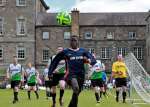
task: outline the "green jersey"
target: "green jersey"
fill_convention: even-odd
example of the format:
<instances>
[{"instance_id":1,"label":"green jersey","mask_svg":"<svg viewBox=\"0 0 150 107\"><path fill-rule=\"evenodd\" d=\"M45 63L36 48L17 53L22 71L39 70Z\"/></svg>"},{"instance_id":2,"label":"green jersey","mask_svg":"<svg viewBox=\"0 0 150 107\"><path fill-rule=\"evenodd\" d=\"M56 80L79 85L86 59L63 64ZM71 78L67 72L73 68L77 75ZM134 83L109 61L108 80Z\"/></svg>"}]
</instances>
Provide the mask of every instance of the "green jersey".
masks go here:
<instances>
[{"instance_id":1,"label":"green jersey","mask_svg":"<svg viewBox=\"0 0 150 107\"><path fill-rule=\"evenodd\" d=\"M94 79L102 79L102 72L100 71L98 72L94 71L91 77L92 81Z\"/></svg>"},{"instance_id":2,"label":"green jersey","mask_svg":"<svg viewBox=\"0 0 150 107\"><path fill-rule=\"evenodd\" d=\"M27 83L36 83L37 79L36 78L36 69L34 67L26 69L27 77Z\"/></svg>"},{"instance_id":3,"label":"green jersey","mask_svg":"<svg viewBox=\"0 0 150 107\"><path fill-rule=\"evenodd\" d=\"M19 64L13 65L15 64L10 64L8 70L9 74L10 72L11 77L11 81L20 81L22 78L21 74L22 74L23 69L21 65Z\"/></svg>"},{"instance_id":4,"label":"green jersey","mask_svg":"<svg viewBox=\"0 0 150 107\"><path fill-rule=\"evenodd\" d=\"M92 68L93 74L92 72L91 79L102 79L102 74L103 76L102 71L102 64L98 59L97 62Z\"/></svg>"}]
</instances>

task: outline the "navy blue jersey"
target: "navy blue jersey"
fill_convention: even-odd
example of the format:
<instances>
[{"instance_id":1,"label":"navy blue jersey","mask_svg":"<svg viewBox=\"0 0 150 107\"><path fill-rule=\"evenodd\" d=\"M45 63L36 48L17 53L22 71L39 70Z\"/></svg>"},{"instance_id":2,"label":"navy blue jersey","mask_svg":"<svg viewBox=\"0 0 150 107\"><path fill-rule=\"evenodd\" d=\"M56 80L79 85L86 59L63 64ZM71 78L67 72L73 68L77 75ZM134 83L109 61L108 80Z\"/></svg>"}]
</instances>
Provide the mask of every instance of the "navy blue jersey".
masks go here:
<instances>
[{"instance_id":1,"label":"navy blue jersey","mask_svg":"<svg viewBox=\"0 0 150 107\"><path fill-rule=\"evenodd\" d=\"M84 65L84 58L85 60L84 56L85 57L90 60L91 63L89 64L94 65L96 62L95 58L90 54L92 53L90 53L83 48L79 48L78 50L73 50L68 48L64 50L56 55L56 56L53 60L49 68L49 75L52 75L53 72L56 68L59 62L60 61L64 59L67 61L67 66L69 73L69 74L71 77L74 76L84 76L85 72Z\"/></svg>"}]
</instances>

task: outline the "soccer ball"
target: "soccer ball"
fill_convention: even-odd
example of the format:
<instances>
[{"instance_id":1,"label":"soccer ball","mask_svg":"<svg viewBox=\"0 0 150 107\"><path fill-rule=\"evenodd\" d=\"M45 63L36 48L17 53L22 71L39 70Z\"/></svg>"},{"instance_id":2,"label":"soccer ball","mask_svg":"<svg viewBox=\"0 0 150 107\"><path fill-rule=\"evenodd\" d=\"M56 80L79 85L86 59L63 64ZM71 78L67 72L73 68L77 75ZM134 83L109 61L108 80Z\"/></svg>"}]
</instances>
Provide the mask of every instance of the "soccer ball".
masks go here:
<instances>
[{"instance_id":1,"label":"soccer ball","mask_svg":"<svg viewBox=\"0 0 150 107\"><path fill-rule=\"evenodd\" d=\"M59 12L56 17L57 21L59 25L70 25L71 23L71 15L67 12L66 12L62 11L64 12Z\"/></svg>"}]
</instances>

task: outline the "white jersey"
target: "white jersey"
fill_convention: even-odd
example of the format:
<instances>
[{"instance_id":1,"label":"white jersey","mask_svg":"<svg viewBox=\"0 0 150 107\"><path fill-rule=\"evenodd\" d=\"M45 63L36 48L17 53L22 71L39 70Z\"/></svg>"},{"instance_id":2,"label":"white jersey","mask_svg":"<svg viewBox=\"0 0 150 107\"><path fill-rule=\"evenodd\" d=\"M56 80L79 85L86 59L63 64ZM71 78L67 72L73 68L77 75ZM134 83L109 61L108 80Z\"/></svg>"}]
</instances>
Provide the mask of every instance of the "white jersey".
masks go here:
<instances>
[{"instance_id":1,"label":"white jersey","mask_svg":"<svg viewBox=\"0 0 150 107\"><path fill-rule=\"evenodd\" d=\"M36 78L37 73L35 68L33 67L29 68L27 68L26 71L27 75L27 79L28 83L33 83L37 81Z\"/></svg>"},{"instance_id":2,"label":"white jersey","mask_svg":"<svg viewBox=\"0 0 150 107\"><path fill-rule=\"evenodd\" d=\"M48 81L49 80L48 75L48 70L49 72L48 68L45 68L43 74L45 81Z\"/></svg>"},{"instance_id":3,"label":"white jersey","mask_svg":"<svg viewBox=\"0 0 150 107\"><path fill-rule=\"evenodd\" d=\"M21 76L22 71L24 71L23 67L19 64L15 65L14 64L10 64L7 70L7 72L9 72L11 76L11 80L15 80L13 81L17 80L21 80L22 77Z\"/></svg>"}]
</instances>

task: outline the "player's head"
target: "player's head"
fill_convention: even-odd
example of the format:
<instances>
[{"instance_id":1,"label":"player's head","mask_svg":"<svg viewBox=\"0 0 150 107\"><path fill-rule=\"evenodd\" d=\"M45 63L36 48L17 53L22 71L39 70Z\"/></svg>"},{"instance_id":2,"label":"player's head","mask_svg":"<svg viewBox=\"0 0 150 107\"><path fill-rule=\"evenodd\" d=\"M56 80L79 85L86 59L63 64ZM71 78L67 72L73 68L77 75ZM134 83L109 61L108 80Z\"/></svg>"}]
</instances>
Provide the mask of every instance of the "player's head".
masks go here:
<instances>
[{"instance_id":1,"label":"player's head","mask_svg":"<svg viewBox=\"0 0 150 107\"><path fill-rule=\"evenodd\" d=\"M120 53L117 57L118 61L122 61L123 59L123 57Z\"/></svg>"},{"instance_id":2,"label":"player's head","mask_svg":"<svg viewBox=\"0 0 150 107\"><path fill-rule=\"evenodd\" d=\"M72 35L70 41L70 45L72 49L77 49L78 47L78 36L76 35Z\"/></svg>"},{"instance_id":3,"label":"player's head","mask_svg":"<svg viewBox=\"0 0 150 107\"><path fill-rule=\"evenodd\" d=\"M32 67L32 63L30 61L27 66L30 68Z\"/></svg>"},{"instance_id":4,"label":"player's head","mask_svg":"<svg viewBox=\"0 0 150 107\"><path fill-rule=\"evenodd\" d=\"M96 54L94 53L92 53L92 55L96 60Z\"/></svg>"},{"instance_id":5,"label":"player's head","mask_svg":"<svg viewBox=\"0 0 150 107\"><path fill-rule=\"evenodd\" d=\"M49 66L49 64L46 64L45 67L48 68Z\"/></svg>"},{"instance_id":6,"label":"player's head","mask_svg":"<svg viewBox=\"0 0 150 107\"><path fill-rule=\"evenodd\" d=\"M13 63L16 64L18 63L17 56L13 56Z\"/></svg>"},{"instance_id":7,"label":"player's head","mask_svg":"<svg viewBox=\"0 0 150 107\"><path fill-rule=\"evenodd\" d=\"M57 53L61 52L62 50L63 52L63 47L58 47L57 49Z\"/></svg>"}]
</instances>

